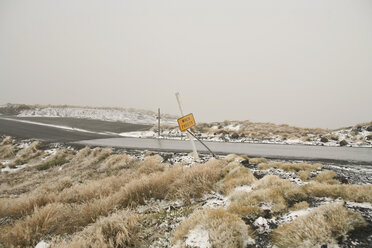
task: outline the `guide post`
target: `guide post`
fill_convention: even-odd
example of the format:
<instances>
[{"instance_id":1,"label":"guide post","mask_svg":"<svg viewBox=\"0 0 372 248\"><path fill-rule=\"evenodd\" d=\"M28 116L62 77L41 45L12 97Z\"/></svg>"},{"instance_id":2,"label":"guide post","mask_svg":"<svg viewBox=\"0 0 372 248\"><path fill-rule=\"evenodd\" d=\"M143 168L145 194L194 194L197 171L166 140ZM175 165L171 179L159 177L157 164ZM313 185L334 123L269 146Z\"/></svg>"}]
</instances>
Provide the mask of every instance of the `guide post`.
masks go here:
<instances>
[{"instance_id":1,"label":"guide post","mask_svg":"<svg viewBox=\"0 0 372 248\"><path fill-rule=\"evenodd\" d=\"M189 139L193 150L194 160L199 160L199 157L197 153L196 147L194 141L192 137L189 133L186 133L186 135L187 135ZM182 117L184 117L184 115L180 99L180 95L177 91L177 93L175 93L179 107L180 111ZM182 119L181 117L180 119Z\"/></svg>"}]
</instances>

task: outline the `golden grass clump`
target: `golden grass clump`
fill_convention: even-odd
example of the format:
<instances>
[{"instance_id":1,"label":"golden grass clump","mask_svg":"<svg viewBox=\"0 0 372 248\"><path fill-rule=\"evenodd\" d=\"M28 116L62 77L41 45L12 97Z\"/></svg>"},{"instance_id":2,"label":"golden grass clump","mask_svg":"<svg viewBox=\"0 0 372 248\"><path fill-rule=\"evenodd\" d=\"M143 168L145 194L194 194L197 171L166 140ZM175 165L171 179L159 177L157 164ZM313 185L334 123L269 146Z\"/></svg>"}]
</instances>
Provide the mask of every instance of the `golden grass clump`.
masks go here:
<instances>
[{"instance_id":1,"label":"golden grass clump","mask_svg":"<svg viewBox=\"0 0 372 248\"><path fill-rule=\"evenodd\" d=\"M166 169L162 172L157 172L147 175L141 176L139 179L133 180L120 189L113 197L118 198L118 203L121 207L134 206L138 204L144 204L146 200L153 198L154 199L181 199L189 202L193 198L198 198L202 197L204 193L214 190L214 186L217 181L221 179L221 169L224 162L220 160L211 160L204 164L198 164L187 168L177 165Z\"/></svg>"},{"instance_id":2,"label":"golden grass clump","mask_svg":"<svg viewBox=\"0 0 372 248\"><path fill-rule=\"evenodd\" d=\"M13 144L16 142L9 136L8 136L4 138L0 144L0 159L5 159L14 157L17 151L16 147L17 146Z\"/></svg>"},{"instance_id":3,"label":"golden grass clump","mask_svg":"<svg viewBox=\"0 0 372 248\"><path fill-rule=\"evenodd\" d=\"M166 167L164 167L166 166L162 163L163 159L160 155L156 155L152 156L149 156L144 159L144 161L139 163L139 167L136 171L140 174L149 174L160 171L164 171Z\"/></svg>"},{"instance_id":4,"label":"golden grass clump","mask_svg":"<svg viewBox=\"0 0 372 248\"><path fill-rule=\"evenodd\" d=\"M98 170L101 171L116 171L121 169L128 168L135 160L134 158L128 155L124 154L115 154L117 155L112 155L106 159L104 163L100 166Z\"/></svg>"},{"instance_id":5,"label":"golden grass clump","mask_svg":"<svg viewBox=\"0 0 372 248\"><path fill-rule=\"evenodd\" d=\"M35 245L40 239L50 235L70 234L75 232L82 227L94 222L101 216L106 216L115 210L117 203L117 199L110 197L106 197L101 199L94 199L91 201L80 204L67 204L55 202L47 205L40 208L36 206L32 214L22 219L17 220L13 224L3 227L0 231L1 240L6 244L13 246L19 246L21 247Z\"/></svg>"},{"instance_id":6,"label":"golden grass clump","mask_svg":"<svg viewBox=\"0 0 372 248\"><path fill-rule=\"evenodd\" d=\"M244 160L248 158L249 157L243 156L245 157L241 156L240 156L236 154L228 154L224 159L225 161L229 163L232 162L241 162L239 161Z\"/></svg>"},{"instance_id":7,"label":"golden grass clump","mask_svg":"<svg viewBox=\"0 0 372 248\"><path fill-rule=\"evenodd\" d=\"M308 171L315 171L324 167L320 164L315 164L299 163L295 164L278 162L274 162L272 163L261 163L258 165L258 169L262 170L266 170L272 168L277 169L281 169L285 171L291 172Z\"/></svg>"},{"instance_id":8,"label":"golden grass clump","mask_svg":"<svg viewBox=\"0 0 372 248\"><path fill-rule=\"evenodd\" d=\"M53 167L58 166L64 165L70 161L73 155L73 152L65 149L60 149L62 150L59 150L53 155L40 164L36 166L36 169L41 170L46 170Z\"/></svg>"},{"instance_id":9,"label":"golden grass clump","mask_svg":"<svg viewBox=\"0 0 372 248\"><path fill-rule=\"evenodd\" d=\"M196 228L207 231L208 232L210 247L222 248L227 247L245 247L249 243L253 243L252 232L250 228L237 216L223 209L213 209L207 208L195 212L187 219L179 225L174 233L173 243L182 243L189 233L191 231Z\"/></svg>"},{"instance_id":10,"label":"golden grass clump","mask_svg":"<svg viewBox=\"0 0 372 248\"><path fill-rule=\"evenodd\" d=\"M339 184L339 181L333 178L336 177L337 177L337 173L331 170L326 170L321 172L315 177L315 180L320 183L335 184Z\"/></svg>"},{"instance_id":11,"label":"golden grass clump","mask_svg":"<svg viewBox=\"0 0 372 248\"><path fill-rule=\"evenodd\" d=\"M224 162L220 160L213 159L204 164L198 164L188 168L184 168L183 172L180 176L176 178L174 182L169 185L169 191L168 198L176 199L180 198L188 202L193 198L199 198L203 196L203 194L211 191L215 189L215 183L221 179L221 170Z\"/></svg>"},{"instance_id":12,"label":"golden grass clump","mask_svg":"<svg viewBox=\"0 0 372 248\"><path fill-rule=\"evenodd\" d=\"M53 203L41 208L36 207L32 215L28 216L23 220L16 221L13 225L4 227L0 229L0 235L2 242L10 246L21 247L35 246L42 237L49 234L58 233L66 227L64 224L69 217L69 213L65 208L64 204L56 203L58 204Z\"/></svg>"},{"instance_id":13,"label":"golden grass clump","mask_svg":"<svg viewBox=\"0 0 372 248\"><path fill-rule=\"evenodd\" d=\"M289 206L306 199L307 195L305 191L300 187L292 183L288 180L282 179L277 176L273 175L268 175L263 178L255 182L253 186L254 190L249 192L238 192L231 195L230 199L233 203L237 203L241 208L253 206L259 206L259 204L265 203L271 206L271 212L274 214L279 214L285 212Z\"/></svg>"},{"instance_id":14,"label":"golden grass clump","mask_svg":"<svg viewBox=\"0 0 372 248\"><path fill-rule=\"evenodd\" d=\"M120 176L116 176L106 177L102 179L94 180L88 182L84 184L77 184L71 187L64 189L57 197L57 201L61 202L70 203L79 203L93 199L106 196L120 190L120 188L130 181L133 174L128 172L128 174Z\"/></svg>"},{"instance_id":15,"label":"golden grass clump","mask_svg":"<svg viewBox=\"0 0 372 248\"><path fill-rule=\"evenodd\" d=\"M88 163L92 165L96 164L102 161L111 155L112 151L112 149L110 148L103 148L103 149L96 147L98 148L93 149L89 155L88 160L89 161Z\"/></svg>"},{"instance_id":16,"label":"golden grass clump","mask_svg":"<svg viewBox=\"0 0 372 248\"><path fill-rule=\"evenodd\" d=\"M267 162L266 158L250 158L249 161L250 164L254 164L267 163Z\"/></svg>"},{"instance_id":17,"label":"golden grass clump","mask_svg":"<svg viewBox=\"0 0 372 248\"><path fill-rule=\"evenodd\" d=\"M336 239L347 234L349 232L357 228L365 226L366 222L360 213L349 210L344 207L340 204L336 203L322 206L309 213L308 215L302 216L289 223L283 225L274 230L272 234L273 244L279 247L318 247L325 244L330 245L338 244L337 243Z\"/></svg>"},{"instance_id":18,"label":"golden grass clump","mask_svg":"<svg viewBox=\"0 0 372 248\"><path fill-rule=\"evenodd\" d=\"M311 175L310 171L301 171L297 172L298 177L303 181L306 181L310 179Z\"/></svg>"},{"instance_id":19,"label":"golden grass clump","mask_svg":"<svg viewBox=\"0 0 372 248\"><path fill-rule=\"evenodd\" d=\"M44 190L40 190L40 191L29 194L22 195L17 198L0 198L0 218L9 216L10 217L20 217L30 213L34 210L35 207L40 207L52 202L55 200L55 194L51 193Z\"/></svg>"},{"instance_id":20,"label":"golden grass clump","mask_svg":"<svg viewBox=\"0 0 372 248\"><path fill-rule=\"evenodd\" d=\"M231 213L239 216L239 217L249 221L252 222L258 218L258 217L266 215L263 209L257 206L247 205L245 205L239 202L235 202L233 203L232 203L228 206L227 211Z\"/></svg>"},{"instance_id":21,"label":"golden grass clump","mask_svg":"<svg viewBox=\"0 0 372 248\"><path fill-rule=\"evenodd\" d=\"M79 151L74 157L72 161L74 163L82 162L83 161L88 157L91 152L91 149L87 146L83 148L79 150Z\"/></svg>"},{"instance_id":22,"label":"golden grass clump","mask_svg":"<svg viewBox=\"0 0 372 248\"><path fill-rule=\"evenodd\" d=\"M80 232L74 234L71 240L61 240L55 239L53 242L52 247L59 248L64 248L62 247L71 248L91 247L100 248L107 248L132 247L136 246L140 224L139 223L139 215L127 210L122 210L112 214L112 215L105 217L101 217L93 224L86 227Z\"/></svg>"},{"instance_id":23,"label":"golden grass clump","mask_svg":"<svg viewBox=\"0 0 372 248\"><path fill-rule=\"evenodd\" d=\"M27 147L19 151L16 156L12 164L17 165L28 163L30 160L35 159L40 156L43 155L43 151L40 150L40 142L38 141L34 141Z\"/></svg>"},{"instance_id":24,"label":"golden grass clump","mask_svg":"<svg viewBox=\"0 0 372 248\"><path fill-rule=\"evenodd\" d=\"M299 202L293 205L294 206L290 208L291 211L295 211L303 209L305 209L309 208L309 203L305 201L301 201L303 202Z\"/></svg>"},{"instance_id":25,"label":"golden grass clump","mask_svg":"<svg viewBox=\"0 0 372 248\"><path fill-rule=\"evenodd\" d=\"M348 184L346 185L342 185L334 184L336 185L324 184L314 182L303 186L303 188L308 195L312 197L327 197L336 198L340 197L344 200L348 201L363 202L372 202L372 185L352 185Z\"/></svg>"},{"instance_id":26,"label":"golden grass clump","mask_svg":"<svg viewBox=\"0 0 372 248\"><path fill-rule=\"evenodd\" d=\"M256 181L257 180L248 168L243 167L243 166L236 162L232 162L223 168L223 172L225 175L224 179L221 182L219 186L219 191L226 195L230 193L236 186L250 185Z\"/></svg>"}]
</instances>

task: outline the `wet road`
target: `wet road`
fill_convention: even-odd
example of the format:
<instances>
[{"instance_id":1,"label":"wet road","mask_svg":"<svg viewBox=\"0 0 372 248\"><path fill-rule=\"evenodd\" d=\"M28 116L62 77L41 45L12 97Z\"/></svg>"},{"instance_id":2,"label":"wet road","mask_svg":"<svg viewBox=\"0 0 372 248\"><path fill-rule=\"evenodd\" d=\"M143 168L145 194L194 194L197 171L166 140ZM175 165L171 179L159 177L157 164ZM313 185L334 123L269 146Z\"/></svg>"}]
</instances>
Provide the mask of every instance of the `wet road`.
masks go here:
<instances>
[{"instance_id":1,"label":"wet road","mask_svg":"<svg viewBox=\"0 0 372 248\"><path fill-rule=\"evenodd\" d=\"M265 144L235 143L209 142L205 142L210 149L215 153L226 154L232 153L241 154L245 154L249 156L284 159L314 160L317 161L339 161L372 165L372 148L331 147L317 146L293 145ZM106 146L136 149L143 149L163 151L174 151L191 152L191 146L189 141L169 140L146 139L130 138L110 138L106 139L100 139L81 141L77 143L87 145ZM200 143L196 143L199 152L207 152L207 149L203 147Z\"/></svg>"}]
</instances>

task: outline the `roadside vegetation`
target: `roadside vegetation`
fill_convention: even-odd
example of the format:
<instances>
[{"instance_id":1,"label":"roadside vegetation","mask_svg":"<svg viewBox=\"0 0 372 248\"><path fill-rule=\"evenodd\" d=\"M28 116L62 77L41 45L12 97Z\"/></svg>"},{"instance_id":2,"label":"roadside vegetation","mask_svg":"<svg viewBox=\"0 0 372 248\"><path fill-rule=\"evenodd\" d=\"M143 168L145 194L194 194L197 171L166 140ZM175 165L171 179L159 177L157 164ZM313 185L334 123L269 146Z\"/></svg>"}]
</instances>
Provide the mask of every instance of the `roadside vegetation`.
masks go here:
<instances>
[{"instance_id":1,"label":"roadside vegetation","mask_svg":"<svg viewBox=\"0 0 372 248\"><path fill-rule=\"evenodd\" d=\"M155 246L196 247L202 243L214 247L248 247L272 245L279 247L311 247L336 244L353 232L371 226L370 219L366 219L359 211L346 207L345 202L372 203L372 185L345 184L340 181L336 172L326 169L320 164L271 162L263 158L250 158L246 156L230 155L219 159L209 158L200 163L183 163L163 162L165 157L155 153L142 154L138 157L108 148L86 148L77 149L58 147L49 150L38 141L21 144L6 136L0 144L0 162L4 165L0 177L0 247L34 247L43 239L52 247L144 247ZM270 172L279 171L293 174L297 181L286 179ZM286 216L302 210L301 216L284 221ZM259 178L257 172L266 172L265 176Z\"/></svg>"}]
</instances>

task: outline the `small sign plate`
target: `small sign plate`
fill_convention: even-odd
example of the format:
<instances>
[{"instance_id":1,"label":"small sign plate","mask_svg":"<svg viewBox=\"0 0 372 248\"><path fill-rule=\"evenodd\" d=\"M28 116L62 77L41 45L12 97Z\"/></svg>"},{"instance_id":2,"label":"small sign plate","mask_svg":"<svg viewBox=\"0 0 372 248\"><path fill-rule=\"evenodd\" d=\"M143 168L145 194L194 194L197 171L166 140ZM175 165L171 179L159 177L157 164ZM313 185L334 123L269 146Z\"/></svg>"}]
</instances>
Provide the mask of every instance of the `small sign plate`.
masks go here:
<instances>
[{"instance_id":1,"label":"small sign plate","mask_svg":"<svg viewBox=\"0 0 372 248\"><path fill-rule=\"evenodd\" d=\"M196 125L194 118L192 113L191 113L187 115L182 117L177 120L179 125L181 132L183 132L192 127Z\"/></svg>"}]
</instances>

